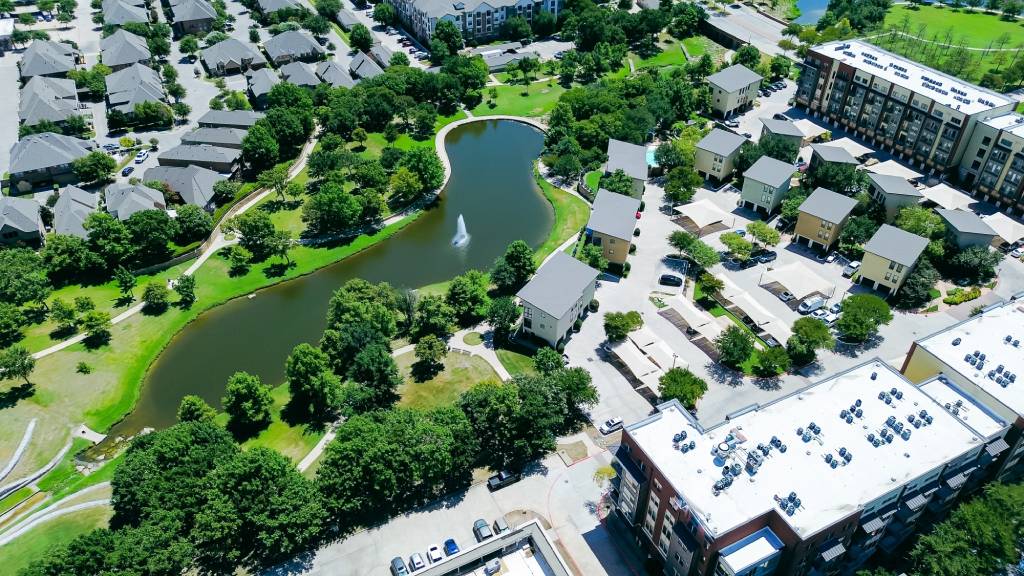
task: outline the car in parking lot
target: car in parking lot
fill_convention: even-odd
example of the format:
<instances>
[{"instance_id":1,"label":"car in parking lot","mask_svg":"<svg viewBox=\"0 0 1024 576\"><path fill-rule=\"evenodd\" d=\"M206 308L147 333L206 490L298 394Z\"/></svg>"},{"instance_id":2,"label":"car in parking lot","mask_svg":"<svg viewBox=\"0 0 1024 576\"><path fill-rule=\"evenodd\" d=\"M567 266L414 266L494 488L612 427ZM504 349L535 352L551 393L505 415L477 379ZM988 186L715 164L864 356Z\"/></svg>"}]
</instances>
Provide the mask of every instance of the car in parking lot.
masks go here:
<instances>
[{"instance_id":1,"label":"car in parking lot","mask_svg":"<svg viewBox=\"0 0 1024 576\"><path fill-rule=\"evenodd\" d=\"M493 526L493 531L496 536L500 535L508 531L509 527L507 523L503 517L499 517L494 521Z\"/></svg>"},{"instance_id":2,"label":"car in parking lot","mask_svg":"<svg viewBox=\"0 0 1024 576\"><path fill-rule=\"evenodd\" d=\"M1011 257L1016 258L1021 258L1024 254L1024 247L1020 247L1015 249L1010 253Z\"/></svg>"},{"instance_id":3,"label":"car in parking lot","mask_svg":"<svg viewBox=\"0 0 1024 576\"><path fill-rule=\"evenodd\" d=\"M821 308L827 301L821 296L815 296L802 302L798 307L798 312L802 314L810 314Z\"/></svg>"},{"instance_id":4,"label":"car in parking lot","mask_svg":"<svg viewBox=\"0 0 1024 576\"><path fill-rule=\"evenodd\" d=\"M737 229L733 230L734 233L742 237L745 237L747 233L745 229L739 228L741 229Z\"/></svg>"},{"instance_id":5,"label":"car in parking lot","mask_svg":"<svg viewBox=\"0 0 1024 576\"><path fill-rule=\"evenodd\" d=\"M784 88L785 86L785 82L781 80L773 83L772 82L772 87L776 89L776 90L780 90Z\"/></svg>"},{"instance_id":6,"label":"car in parking lot","mask_svg":"<svg viewBox=\"0 0 1024 576\"><path fill-rule=\"evenodd\" d=\"M118 149L120 145L112 143L102 144L102 148L107 151L114 151Z\"/></svg>"},{"instance_id":7,"label":"car in parking lot","mask_svg":"<svg viewBox=\"0 0 1024 576\"><path fill-rule=\"evenodd\" d=\"M473 525L473 532L478 542L482 542L494 536L487 522L482 519L477 519Z\"/></svg>"},{"instance_id":8,"label":"car in parking lot","mask_svg":"<svg viewBox=\"0 0 1024 576\"><path fill-rule=\"evenodd\" d=\"M408 570L404 561L401 557L396 557L391 560L390 567L391 572L393 576L406 576L409 574Z\"/></svg>"},{"instance_id":9,"label":"car in parking lot","mask_svg":"<svg viewBox=\"0 0 1024 576\"><path fill-rule=\"evenodd\" d=\"M778 294L778 298L783 302L788 302L794 299L794 295L788 291L784 291Z\"/></svg>"},{"instance_id":10,"label":"car in parking lot","mask_svg":"<svg viewBox=\"0 0 1024 576\"><path fill-rule=\"evenodd\" d=\"M620 417L615 417L605 421L599 428L599 430L602 434L606 435L611 433L622 428L623 424L623 419Z\"/></svg>"},{"instance_id":11,"label":"car in parking lot","mask_svg":"<svg viewBox=\"0 0 1024 576\"><path fill-rule=\"evenodd\" d=\"M443 560L443 558L440 547L435 545L430 547L427 552L428 559L431 564L439 562Z\"/></svg>"},{"instance_id":12,"label":"car in parking lot","mask_svg":"<svg viewBox=\"0 0 1024 576\"><path fill-rule=\"evenodd\" d=\"M842 272L842 276L848 278L852 277L859 269L861 265L861 261L850 261L844 268Z\"/></svg>"},{"instance_id":13,"label":"car in parking lot","mask_svg":"<svg viewBox=\"0 0 1024 576\"><path fill-rule=\"evenodd\" d=\"M754 254L752 254L752 258L756 258L759 263L765 264L776 260L778 255L775 251L767 250L762 250Z\"/></svg>"},{"instance_id":14,"label":"car in parking lot","mask_svg":"<svg viewBox=\"0 0 1024 576\"><path fill-rule=\"evenodd\" d=\"M520 475L503 470L489 477L488 482L488 489L492 491L498 490L514 483L520 479Z\"/></svg>"},{"instance_id":15,"label":"car in parking lot","mask_svg":"<svg viewBox=\"0 0 1024 576\"><path fill-rule=\"evenodd\" d=\"M835 302L837 303L833 303L829 308L828 311L833 314L837 314L841 313L842 309L842 302Z\"/></svg>"},{"instance_id":16,"label":"car in parking lot","mask_svg":"<svg viewBox=\"0 0 1024 576\"><path fill-rule=\"evenodd\" d=\"M821 319L827 326L832 327L836 323L839 318L839 314L833 313L828 311Z\"/></svg>"},{"instance_id":17,"label":"car in parking lot","mask_svg":"<svg viewBox=\"0 0 1024 576\"><path fill-rule=\"evenodd\" d=\"M730 128L738 128L739 124L738 120L732 119L727 119L722 123L726 126Z\"/></svg>"},{"instance_id":18,"label":"car in parking lot","mask_svg":"<svg viewBox=\"0 0 1024 576\"><path fill-rule=\"evenodd\" d=\"M416 571L424 568L426 565L423 558L421 554L417 552L411 555L409 559L408 567L410 571Z\"/></svg>"},{"instance_id":19,"label":"car in parking lot","mask_svg":"<svg viewBox=\"0 0 1024 576\"><path fill-rule=\"evenodd\" d=\"M144 162L149 156L149 151L145 150L140 150L136 155L134 161L136 164L140 164Z\"/></svg>"},{"instance_id":20,"label":"car in parking lot","mask_svg":"<svg viewBox=\"0 0 1024 576\"><path fill-rule=\"evenodd\" d=\"M742 259L736 258L731 258L729 261L731 265L741 270L749 269L757 265L757 260L753 258Z\"/></svg>"},{"instance_id":21,"label":"car in parking lot","mask_svg":"<svg viewBox=\"0 0 1024 576\"><path fill-rule=\"evenodd\" d=\"M452 556L460 552L460 549L455 540L451 538L444 541L444 549L446 556Z\"/></svg>"},{"instance_id":22,"label":"car in parking lot","mask_svg":"<svg viewBox=\"0 0 1024 576\"><path fill-rule=\"evenodd\" d=\"M133 173L135 169L133 166L126 166L121 172L121 176L126 177Z\"/></svg>"},{"instance_id":23,"label":"car in parking lot","mask_svg":"<svg viewBox=\"0 0 1024 576\"><path fill-rule=\"evenodd\" d=\"M780 113L776 113L773 117L774 119L784 121L792 121L789 117L784 114Z\"/></svg>"},{"instance_id":24,"label":"car in parking lot","mask_svg":"<svg viewBox=\"0 0 1024 576\"><path fill-rule=\"evenodd\" d=\"M679 287L683 285L683 279L678 276L670 274L662 274L659 279L659 285Z\"/></svg>"},{"instance_id":25,"label":"car in parking lot","mask_svg":"<svg viewBox=\"0 0 1024 576\"><path fill-rule=\"evenodd\" d=\"M810 315L810 317L818 319L823 319L829 314L828 310L822 308L813 311Z\"/></svg>"}]
</instances>

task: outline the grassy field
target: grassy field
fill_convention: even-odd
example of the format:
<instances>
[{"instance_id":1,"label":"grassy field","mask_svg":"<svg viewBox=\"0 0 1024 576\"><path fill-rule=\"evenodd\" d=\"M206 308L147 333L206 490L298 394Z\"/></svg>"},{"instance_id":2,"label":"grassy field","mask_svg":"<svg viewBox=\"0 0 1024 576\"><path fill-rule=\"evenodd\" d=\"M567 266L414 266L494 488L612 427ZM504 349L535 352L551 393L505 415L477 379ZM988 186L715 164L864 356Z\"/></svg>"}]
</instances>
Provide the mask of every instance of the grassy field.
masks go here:
<instances>
[{"instance_id":1,"label":"grassy field","mask_svg":"<svg viewBox=\"0 0 1024 576\"><path fill-rule=\"evenodd\" d=\"M945 36L947 31L951 31L954 41L949 43L958 44L962 39L968 47L987 48L1004 33L1011 38L1005 48L1013 48L1024 41L1024 26L1018 21L1003 21L999 16L978 11L963 9L956 10L937 4L930 6L923 6L913 11L906 5L895 5L889 9L884 22L886 28L901 27L901 23L904 18L909 18L908 33L929 39L935 34L939 34L941 41ZM926 28L926 35L916 33L923 24Z\"/></svg>"},{"instance_id":2,"label":"grassy field","mask_svg":"<svg viewBox=\"0 0 1024 576\"><path fill-rule=\"evenodd\" d=\"M463 342L468 345L473 346L479 345L483 343L482 335L478 332L467 332L463 337Z\"/></svg>"},{"instance_id":3,"label":"grassy field","mask_svg":"<svg viewBox=\"0 0 1024 576\"><path fill-rule=\"evenodd\" d=\"M112 511L107 507L100 507L80 511L56 518L40 525L8 545L0 548L0 566L4 567L4 574L15 574L34 560L43 557L51 547L60 544L65 544L70 540L93 529L107 526Z\"/></svg>"},{"instance_id":4,"label":"grassy field","mask_svg":"<svg viewBox=\"0 0 1024 576\"><path fill-rule=\"evenodd\" d=\"M489 87L484 92L484 101L472 110L473 116L500 115L509 115L531 117L543 116L552 110L565 89L557 83L538 83L530 86L523 96L524 86L497 86L493 87L497 94L494 107L489 104Z\"/></svg>"},{"instance_id":5,"label":"grassy field","mask_svg":"<svg viewBox=\"0 0 1024 576\"><path fill-rule=\"evenodd\" d=\"M257 435L242 443L243 448L258 446L271 448L298 462L309 453L323 435L323 430L301 426L293 427L281 420L281 411L290 398L287 385L282 384L270 390L273 400L271 424ZM227 415L222 413L217 418L218 423L226 425L228 420Z\"/></svg>"},{"instance_id":6,"label":"grassy field","mask_svg":"<svg viewBox=\"0 0 1024 576\"><path fill-rule=\"evenodd\" d=\"M704 38L700 36L694 36L682 40L682 44L684 45L687 52L691 58L698 58L707 52L707 45Z\"/></svg>"},{"instance_id":7,"label":"grassy field","mask_svg":"<svg viewBox=\"0 0 1024 576\"><path fill-rule=\"evenodd\" d=\"M588 188L596 194L599 187L600 181L602 174L602 170L594 170L587 173L584 177L584 182Z\"/></svg>"},{"instance_id":8,"label":"grassy field","mask_svg":"<svg viewBox=\"0 0 1024 576\"><path fill-rule=\"evenodd\" d=\"M532 375L536 373L532 358L521 353L503 348L495 350L499 360L508 372L514 376L520 374Z\"/></svg>"},{"instance_id":9,"label":"grassy field","mask_svg":"<svg viewBox=\"0 0 1024 576\"><path fill-rule=\"evenodd\" d=\"M590 206L580 198L552 185L542 178L535 167L534 174L535 180L545 196L554 208L555 219L552 229L544 243L536 251L538 262L557 249L561 244L581 230L588 220L590 215Z\"/></svg>"},{"instance_id":10,"label":"grassy field","mask_svg":"<svg viewBox=\"0 0 1024 576\"><path fill-rule=\"evenodd\" d=\"M399 405L423 409L429 409L450 404L456 401L460 394L475 384L488 380L500 381L497 374L484 359L478 356L459 353L449 353L444 361L444 368L431 379L421 382L414 381L411 375L412 365L417 361L413 352L407 352L395 358L397 364L405 382L398 390L401 397Z\"/></svg>"},{"instance_id":11,"label":"grassy field","mask_svg":"<svg viewBox=\"0 0 1024 576\"><path fill-rule=\"evenodd\" d=\"M642 59L638 56L632 55L635 67L638 69L672 67L684 65L688 62L686 53L683 52L682 44L667 34L663 34L658 44L661 49L659 53L647 58ZM687 44L687 51L691 47Z\"/></svg>"}]
</instances>

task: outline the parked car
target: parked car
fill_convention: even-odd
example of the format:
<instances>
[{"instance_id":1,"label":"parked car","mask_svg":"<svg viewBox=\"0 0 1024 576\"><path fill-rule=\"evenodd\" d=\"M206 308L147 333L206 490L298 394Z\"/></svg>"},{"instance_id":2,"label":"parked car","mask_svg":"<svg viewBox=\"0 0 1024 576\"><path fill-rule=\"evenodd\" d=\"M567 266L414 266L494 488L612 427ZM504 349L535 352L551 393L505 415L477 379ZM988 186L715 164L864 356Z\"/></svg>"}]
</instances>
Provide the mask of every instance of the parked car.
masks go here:
<instances>
[{"instance_id":1,"label":"parked car","mask_svg":"<svg viewBox=\"0 0 1024 576\"><path fill-rule=\"evenodd\" d=\"M737 120L733 119L728 119L723 122L725 126L732 128L737 128L739 127L739 123Z\"/></svg>"},{"instance_id":2,"label":"parked car","mask_svg":"<svg viewBox=\"0 0 1024 576\"><path fill-rule=\"evenodd\" d=\"M487 576L491 576L499 573L501 569L501 561L497 558L491 558L484 566L484 574Z\"/></svg>"},{"instance_id":3,"label":"parked car","mask_svg":"<svg viewBox=\"0 0 1024 576\"><path fill-rule=\"evenodd\" d=\"M861 261L850 261L844 268L842 272L842 276L848 278L852 277L859 269L861 265Z\"/></svg>"},{"instance_id":4,"label":"parked car","mask_svg":"<svg viewBox=\"0 0 1024 576\"><path fill-rule=\"evenodd\" d=\"M821 308L813 311L810 315L813 318L819 319L823 320L829 313L827 309Z\"/></svg>"},{"instance_id":5,"label":"parked car","mask_svg":"<svg viewBox=\"0 0 1024 576\"><path fill-rule=\"evenodd\" d=\"M770 93L766 90L764 88L760 88L758 92L761 97L765 97L769 95Z\"/></svg>"},{"instance_id":6,"label":"parked car","mask_svg":"<svg viewBox=\"0 0 1024 576\"><path fill-rule=\"evenodd\" d=\"M831 327L835 325L835 324L839 318L839 314L828 312L821 318L827 326Z\"/></svg>"},{"instance_id":7,"label":"parked car","mask_svg":"<svg viewBox=\"0 0 1024 576\"><path fill-rule=\"evenodd\" d=\"M426 565L423 558L421 554L417 552L411 555L408 564L409 570L413 572L424 568Z\"/></svg>"},{"instance_id":8,"label":"parked car","mask_svg":"<svg viewBox=\"0 0 1024 576\"><path fill-rule=\"evenodd\" d=\"M447 556L452 556L460 552L460 548L459 547L454 539L448 538L444 543L444 551Z\"/></svg>"},{"instance_id":9,"label":"parked car","mask_svg":"<svg viewBox=\"0 0 1024 576\"><path fill-rule=\"evenodd\" d=\"M142 164L149 156L149 151L145 150L141 150L136 154L134 162L137 164Z\"/></svg>"},{"instance_id":10,"label":"parked car","mask_svg":"<svg viewBox=\"0 0 1024 576\"><path fill-rule=\"evenodd\" d=\"M500 535L508 531L509 527L507 523L503 517L499 517L494 521L493 526L493 531L496 536Z\"/></svg>"},{"instance_id":11,"label":"parked car","mask_svg":"<svg viewBox=\"0 0 1024 576\"><path fill-rule=\"evenodd\" d=\"M1024 247L1020 247L1015 249L1010 253L1011 257L1015 258L1019 258L1023 256L1024 256Z\"/></svg>"},{"instance_id":12,"label":"parked car","mask_svg":"<svg viewBox=\"0 0 1024 576\"><path fill-rule=\"evenodd\" d=\"M826 263L830 263L834 262L837 258L838 256L836 252L831 252L826 256L825 261Z\"/></svg>"},{"instance_id":13,"label":"parked car","mask_svg":"<svg viewBox=\"0 0 1024 576\"><path fill-rule=\"evenodd\" d=\"M794 299L794 295L788 291L784 291L778 294L778 298L783 302L788 302Z\"/></svg>"},{"instance_id":14,"label":"parked car","mask_svg":"<svg viewBox=\"0 0 1024 576\"><path fill-rule=\"evenodd\" d=\"M504 470L488 478L488 487L490 491L495 491L517 482L520 478L519 474L514 474Z\"/></svg>"},{"instance_id":15,"label":"parked car","mask_svg":"<svg viewBox=\"0 0 1024 576\"><path fill-rule=\"evenodd\" d=\"M659 279L659 285L679 287L683 285L683 279L678 276L670 274L662 274Z\"/></svg>"},{"instance_id":16,"label":"parked car","mask_svg":"<svg viewBox=\"0 0 1024 576\"><path fill-rule=\"evenodd\" d=\"M789 117L784 114L780 113L776 113L773 117L774 119L784 121L792 121Z\"/></svg>"},{"instance_id":17,"label":"parked car","mask_svg":"<svg viewBox=\"0 0 1024 576\"><path fill-rule=\"evenodd\" d=\"M829 308L828 311L833 314L837 314L841 313L842 309L842 302L835 302L837 303L833 303Z\"/></svg>"},{"instance_id":18,"label":"parked car","mask_svg":"<svg viewBox=\"0 0 1024 576\"><path fill-rule=\"evenodd\" d=\"M482 519L477 519L473 525L473 532L478 542L482 542L494 536L487 522Z\"/></svg>"},{"instance_id":19,"label":"parked car","mask_svg":"<svg viewBox=\"0 0 1024 576\"><path fill-rule=\"evenodd\" d=\"M742 229L737 229L733 230L734 233L742 237L745 237L747 233L746 230L741 228Z\"/></svg>"},{"instance_id":20,"label":"parked car","mask_svg":"<svg viewBox=\"0 0 1024 576\"><path fill-rule=\"evenodd\" d=\"M439 562L443 560L443 558L440 547L435 545L430 547L427 552L427 555L430 563L433 564Z\"/></svg>"},{"instance_id":21,"label":"parked car","mask_svg":"<svg viewBox=\"0 0 1024 576\"><path fill-rule=\"evenodd\" d=\"M391 560L390 570L393 576L407 576L409 573L404 561L401 557L396 557Z\"/></svg>"},{"instance_id":22,"label":"parked car","mask_svg":"<svg viewBox=\"0 0 1024 576\"><path fill-rule=\"evenodd\" d=\"M802 302L798 308L798 312L802 314L810 314L821 308L827 301L821 296L815 296Z\"/></svg>"},{"instance_id":23,"label":"parked car","mask_svg":"<svg viewBox=\"0 0 1024 576\"><path fill-rule=\"evenodd\" d=\"M112 151L119 149L119 145L114 143L108 143L102 145L103 150Z\"/></svg>"},{"instance_id":24,"label":"parked car","mask_svg":"<svg viewBox=\"0 0 1024 576\"><path fill-rule=\"evenodd\" d=\"M133 173L135 169L133 166L126 166L121 172L121 176L126 177Z\"/></svg>"},{"instance_id":25,"label":"parked car","mask_svg":"<svg viewBox=\"0 0 1024 576\"><path fill-rule=\"evenodd\" d=\"M765 264L773 261L777 259L777 254L775 251L767 250L763 250L753 255L759 263Z\"/></svg>"},{"instance_id":26,"label":"parked car","mask_svg":"<svg viewBox=\"0 0 1024 576\"><path fill-rule=\"evenodd\" d=\"M599 430L602 434L606 435L611 433L622 428L623 424L623 419L620 417L615 417L605 421L599 428Z\"/></svg>"},{"instance_id":27,"label":"parked car","mask_svg":"<svg viewBox=\"0 0 1024 576\"><path fill-rule=\"evenodd\" d=\"M736 258L731 258L729 261L731 265L741 270L749 269L757 265L758 261L754 258L750 258L743 260Z\"/></svg>"}]
</instances>

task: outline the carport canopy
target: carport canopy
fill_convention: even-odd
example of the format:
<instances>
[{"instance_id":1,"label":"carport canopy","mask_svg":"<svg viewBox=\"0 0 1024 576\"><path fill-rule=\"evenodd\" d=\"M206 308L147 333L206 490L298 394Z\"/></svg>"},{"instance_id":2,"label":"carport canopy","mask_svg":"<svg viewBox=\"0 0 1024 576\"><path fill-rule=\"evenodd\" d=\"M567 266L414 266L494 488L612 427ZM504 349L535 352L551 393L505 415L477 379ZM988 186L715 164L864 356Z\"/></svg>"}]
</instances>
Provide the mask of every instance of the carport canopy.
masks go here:
<instances>
[{"instance_id":1,"label":"carport canopy","mask_svg":"<svg viewBox=\"0 0 1024 576\"><path fill-rule=\"evenodd\" d=\"M778 322L778 319L753 298L750 294L744 293L732 299L733 304L742 310L744 314L750 318L758 326L763 326L772 322Z\"/></svg>"},{"instance_id":2,"label":"carport canopy","mask_svg":"<svg viewBox=\"0 0 1024 576\"><path fill-rule=\"evenodd\" d=\"M692 329L697 330L703 325L714 322L714 317L697 307L694 303L680 295L666 300L666 303L674 310L679 313L682 318Z\"/></svg>"},{"instance_id":3,"label":"carport canopy","mask_svg":"<svg viewBox=\"0 0 1024 576\"><path fill-rule=\"evenodd\" d=\"M710 199L703 199L698 201L674 208L675 212L688 218L696 224L698 228L702 229L710 225L721 222L730 217L730 214L717 206Z\"/></svg>"},{"instance_id":4,"label":"carport canopy","mask_svg":"<svg viewBox=\"0 0 1024 576\"><path fill-rule=\"evenodd\" d=\"M759 327L767 333L779 343L784 346L788 340L792 335L792 330L780 320L775 320Z\"/></svg>"},{"instance_id":5,"label":"carport canopy","mask_svg":"<svg viewBox=\"0 0 1024 576\"><path fill-rule=\"evenodd\" d=\"M969 210L969 206L976 202L968 195L953 188L943 183L937 185L921 190L922 195L927 199L944 208L950 210Z\"/></svg>"},{"instance_id":6,"label":"carport canopy","mask_svg":"<svg viewBox=\"0 0 1024 576\"><path fill-rule=\"evenodd\" d=\"M844 149L854 157L860 159L865 156L874 152L871 148L860 144L847 137L846 137L828 142L828 145L839 147Z\"/></svg>"},{"instance_id":7,"label":"carport canopy","mask_svg":"<svg viewBox=\"0 0 1024 576\"><path fill-rule=\"evenodd\" d=\"M630 339L612 344L612 351L638 381L657 390L658 381L663 371L642 352Z\"/></svg>"},{"instance_id":8,"label":"carport canopy","mask_svg":"<svg viewBox=\"0 0 1024 576\"><path fill-rule=\"evenodd\" d=\"M792 262L792 263L776 268L765 273L762 278L761 285L772 283L778 283L782 285L797 299L801 299L815 292L819 292L823 294L829 294L834 290L834 285L817 275L801 262Z\"/></svg>"},{"instance_id":9,"label":"carport canopy","mask_svg":"<svg viewBox=\"0 0 1024 576\"><path fill-rule=\"evenodd\" d=\"M667 370L674 366L682 368L687 368L688 364L677 356L669 346L659 337L647 327L642 327L628 334L630 340L648 359L652 361L663 370Z\"/></svg>"},{"instance_id":10,"label":"carport canopy","mask_svg":"<svg viewBox=\"0 0 1024 576\"><path fill-rule=\"evenodd\" d=\"M719 279L723 282L723 287L720 292L722 296L731 301L737 297L745 293L745 291L741 289L733 282L728 278L720 275Z\"/></svg>"},{"instance_id":11,"label":"carport canopy","mask_svg":"<svg viewBox=\"0 0 1024 576\"><path fill-rule=\"evenodd\" d=\"M823 127L807 119L798 119L793 122L794 125L804 133L804 142L810 142L828 131Z\"/></svg>"},{"instance_id":12,"label":"carport canopy","mask_svg":"<svg viewBox=\"0 0 1024 576\"><path fill-rule=\"evenodd\" d=\"M1024 238L1024 224L1019 223L999 211L988 216L982 217L982 220L992 228L998 235L1001 239L1008 243L1012 243Z\"/></svg>"},{"instance_id":13,"label":"carport canopy","mask_svg":"<svg viewBox=\"0 0 1024 576\"><path fill-rule=\"evenodd\" d=\"M905 167L893 160L887 160L864 168L871 173L901 177L909 181L915 181L923 175Z\"/></svg>"}]
</instances>

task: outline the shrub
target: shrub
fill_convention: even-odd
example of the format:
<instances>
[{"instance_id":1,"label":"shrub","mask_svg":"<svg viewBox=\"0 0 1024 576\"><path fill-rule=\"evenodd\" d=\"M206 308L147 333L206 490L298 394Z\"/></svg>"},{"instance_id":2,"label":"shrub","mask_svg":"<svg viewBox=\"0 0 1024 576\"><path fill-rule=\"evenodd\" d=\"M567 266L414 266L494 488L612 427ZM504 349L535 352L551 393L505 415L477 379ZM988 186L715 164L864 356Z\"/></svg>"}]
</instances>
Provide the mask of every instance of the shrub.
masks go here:
<instances>
[{"instance_id":1,"label":"shrub","mask_svg":"<svg viewBox=\"0 0 1024 576\"><path fill-rule=\"evenodd\" d=\"M576 319L573 325L573 331L578 333L581 329L582 325L582 321L580 319Z\"/></svg>"},{"instance_id":2,"label":"shrub","mask_svg":"<svg viewBox=\"0 0 1024 576\"><path fill-rule=\"evenodd\" d=\"M589 308L591 312L597 312L599 308L599 301L596 299L592 299L589 304Z\"/></svg>"},{"instance_id":3,"label":"shrub","mask_svg":"<svg viewBox=\"0 0 1024 576\"><path fill-rule=\"evenodd\" d=\"M955 305L970 301L979 298L981 294L980 288L976 287L965 290L960 288L953 288L947 292L947 296L943 298L943 302L950 305Z\"/></svg>"}]
</instances>

